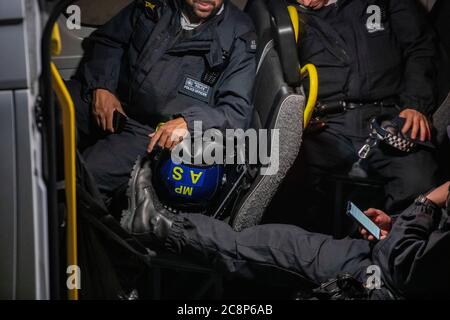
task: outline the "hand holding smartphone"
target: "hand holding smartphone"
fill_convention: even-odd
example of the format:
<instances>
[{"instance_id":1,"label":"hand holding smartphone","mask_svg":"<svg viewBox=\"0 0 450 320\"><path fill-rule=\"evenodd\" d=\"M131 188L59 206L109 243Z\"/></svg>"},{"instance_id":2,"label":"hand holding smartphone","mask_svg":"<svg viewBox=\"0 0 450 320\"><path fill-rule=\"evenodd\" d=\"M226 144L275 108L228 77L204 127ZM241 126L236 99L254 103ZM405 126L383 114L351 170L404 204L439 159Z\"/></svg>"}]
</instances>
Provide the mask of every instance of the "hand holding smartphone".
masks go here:
<instances>
[{"instance_id":1,"label":"hand holding smartphone","mask_svg":"<svg viewBox=\"0 0 450 320\"><path fill-rule=\"evenodd\" d=\"M358 224L369 232L375 239L380 240L381 238L381 229L357 207L353 203L349 201L347 207L347 214L353 218Z\"/></svg>"}]
</instances>

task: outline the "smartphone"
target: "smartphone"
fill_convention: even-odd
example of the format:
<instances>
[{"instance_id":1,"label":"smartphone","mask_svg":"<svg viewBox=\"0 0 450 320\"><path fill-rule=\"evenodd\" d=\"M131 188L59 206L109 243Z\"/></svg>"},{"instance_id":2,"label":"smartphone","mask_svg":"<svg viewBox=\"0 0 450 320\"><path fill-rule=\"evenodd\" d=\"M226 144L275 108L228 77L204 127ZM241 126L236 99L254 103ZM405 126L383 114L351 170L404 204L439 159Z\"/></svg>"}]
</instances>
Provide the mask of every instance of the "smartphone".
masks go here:
<instances>
[{"instance_id":1,"label":"smartphone","mask_svg":"<svg viewBox=\"0 0 450 320\"><path fill-rule=\"evenodd\" d=\"M127 117L117 110L114 110L113 115L113 125L114 133L120 133L124 129L127 119Z\"/></svg>"},{"instance_id":2,"label":"smartphone","mask_svg":"<svg viewBox=\"0 0 450 320\"><path fill-rule=\"evenodd\" d=\"M351 202L349 200L347 207L347 214L357 221L359 225L368 231L371 235L375 237L375 239L380 240L381 236L381 229L369 218L355 205Z\"/></svg>"}]
</instances>

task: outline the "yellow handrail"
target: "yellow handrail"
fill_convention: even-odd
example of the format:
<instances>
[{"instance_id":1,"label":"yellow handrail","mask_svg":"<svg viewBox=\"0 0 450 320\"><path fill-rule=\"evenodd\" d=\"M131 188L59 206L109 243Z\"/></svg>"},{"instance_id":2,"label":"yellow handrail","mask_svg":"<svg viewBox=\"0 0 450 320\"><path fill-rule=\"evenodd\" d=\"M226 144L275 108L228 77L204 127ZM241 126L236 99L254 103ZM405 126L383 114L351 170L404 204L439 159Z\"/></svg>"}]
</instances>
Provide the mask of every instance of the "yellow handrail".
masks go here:
<instances>
[{"instance_id":1,"label":"yellow handrail","mask_svg":"<svg viewBox=\"0 0 450 320\"><path fill-rule=\"evenodd\" d=\"M67 207L67 265L78 266L77 235L76 188L76 163L75 116L75 111L74 104L69 92L54 63L51 63L52 85L62 111L63 123L64 159L65 188ZM61 50L61 43L58 26L55 23L52 36L52 54L59 54ZM76 289L68 289L68 296L69 300L78 300L78 290Z\"/></svg>"},{"instance_id":2,"label":"yellow handrail","mask_svg":"<svg viewBox=\"0 0 450 320\"><path fill-rule=\"evenodd\" d=\"M314 111L317 102L318 92L318 86L319 82L318 77L318 73L316 67L312 64L308 64L302 67L300 71L302 78L309 76L310 85L309 88L308 100L306 106L304 110L304 129L308 126Z\"/></svg>"},{"instance_id":3,"label":"yellow handrail","mask_svg":"<svg viewBox=\"0 0 450 320\"><path fill-rule=\"evenodd\" d=\"M60 54L62 50L62 45L61 40L60 33L59 29L58 24L54 24L54 26L52 31L51 48L51 52L53 56L57 55L61 55Z\"/></svg>"},{"instance_id":4,"label":"yellow handrail","mask_svg":"<svg viewBox=\"0 0 450 320\"><path fill-rule=\"evenodd\" d=\"M289 7L288 5L288 10L291 20L292 25L294 30L295 39L296 43L298 43L299 33L299 21L298 12L295 6L290 5Z\"/></svg>"},{"instance_id":5,"label":"yellow handrail","mask_svg":"<svg viewBox=\"0 0 450 320\"><path fill-rule=\"evenodd\" d=\"M305 129L310 122L315 106L317 102L318 90L318 75L316 67L312 64L308 64L299 70L303 79L309 75L310 81L310 87L308 96L308 100L305 107L304 112L304 121L303 125ZM297 44L299 41L299 19L298 12L295 6L288 6L288 10L294 32L295 40Z\"/></svg>"}]
</instances>

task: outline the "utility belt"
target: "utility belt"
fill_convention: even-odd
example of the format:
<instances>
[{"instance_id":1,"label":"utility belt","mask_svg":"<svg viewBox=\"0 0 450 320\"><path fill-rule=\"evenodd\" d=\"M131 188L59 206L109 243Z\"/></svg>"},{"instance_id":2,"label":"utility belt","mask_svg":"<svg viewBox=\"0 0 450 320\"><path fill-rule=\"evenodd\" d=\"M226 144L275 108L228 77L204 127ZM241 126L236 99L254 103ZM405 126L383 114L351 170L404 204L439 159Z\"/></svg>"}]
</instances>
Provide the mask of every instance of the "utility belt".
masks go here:
<instances>
[{"instance_id":1,"label":"utility belt","mask_svg":"<svg viewBox=\"0 0 450 320\"><path fill-rule=\"evenodd\" d=\"M395 100L368 101L366 102L342 101L336 101L318 102L315 108L313 115L314 118L330 115L336 114L340 114L350 110L354 110L368 105L383 107L394 107L398 105Z\"/></svg>"}]
</instances>

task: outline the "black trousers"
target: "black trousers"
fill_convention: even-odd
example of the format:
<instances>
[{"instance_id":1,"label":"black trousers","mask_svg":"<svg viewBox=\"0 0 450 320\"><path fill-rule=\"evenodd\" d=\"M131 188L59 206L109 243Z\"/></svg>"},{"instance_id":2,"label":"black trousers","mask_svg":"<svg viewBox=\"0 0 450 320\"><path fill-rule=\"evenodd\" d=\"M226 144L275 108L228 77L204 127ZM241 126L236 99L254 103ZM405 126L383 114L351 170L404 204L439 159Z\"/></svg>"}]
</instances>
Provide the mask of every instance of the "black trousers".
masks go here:
<instances>
[{"instance_id":1,"label":"black trousers","mask_svg":"<svg viewBox=\"0 0 450 320\"><path fill-rule=\"evenodd\" d=\"M226 223L203 215L195 214L183 214L176 216L165 245L172 252L184 255L188 258L194 257L224 274L231 275L249 280L265 281L271 284L283 284L295 286L296 279L300 283L306 279L316 284L335 278L338 274L349 273L359 280L365 283L367 278L367 268L372 265L371 256L371 247L368 241L348 238L336 240L329 236L310 232L292 225L260 225L236 232Z\"/></svg>"},{"instance_id":2,"label":"black trousers","mask_svg":"<svg viewBox=\"0 0 450 320\"><path fill-rule=\"evenodd\" d=\"M329 180L330 174L347 174L354 163L358 160L357 153L364 144L369 135L369 121L375 116L383 114L398 115L399 110L394 106L365 105L338 115L329 116L324 119L327 125L326 129L317 133L306 134L301 155L304 159L306 179L302 193L306 195L305 199L314 207L313 212L325 212L313 204L321 204L327 196L321 192L324 183ZM412 153L400 153L380 145L372 150L367 158L363 163L369 174L375 173L386 181L384 188L386 202L385 207L388 213L393 214L400 213L420 194L429 190L434 187L440 182L438 176L438 168L432 151L424 148L420 148Z\"/></svg>"},{"instance_id":3,"label":"black trousers","mask_svg":"<svg viewBox=\"0 0 450 320\"><path fill-rule=\"evenodd\" d=\"M92 116L92 107L81 98L81 84L75 80L69 80L67 86L75 103L77 134L77 146L82 150L82 154L88 169L92 174L97 184L100 191L105 197L109 197L120 187L126 184L130 177L130 173L136 160L139 155L144 156L146 152L149 139L148 135L154 131L151 127L142 124L128 117L126 125L121 133L113 134L106 134L99 129Z\"/></svg>"}]
</instances>

